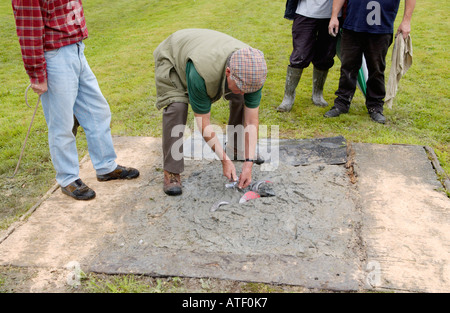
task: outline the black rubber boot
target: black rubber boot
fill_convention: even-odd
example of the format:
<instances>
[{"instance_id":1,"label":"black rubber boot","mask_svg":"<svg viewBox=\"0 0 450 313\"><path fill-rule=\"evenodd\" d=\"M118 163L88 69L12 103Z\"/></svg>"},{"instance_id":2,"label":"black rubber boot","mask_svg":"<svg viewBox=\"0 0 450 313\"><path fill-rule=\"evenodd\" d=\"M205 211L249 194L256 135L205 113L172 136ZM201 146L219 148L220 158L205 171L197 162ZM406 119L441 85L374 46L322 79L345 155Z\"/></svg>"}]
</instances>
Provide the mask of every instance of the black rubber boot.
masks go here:
<instances>
[{"instance_id":1,"label":"black rubber boot","mask_svg":"<svg viewBox=\"0 0 450 313\"><path fill-rule=\"evenodd\" d=\"M94 191L82 182L81 179L77 179L66 187L61 187L62 193L63 193L77 200L89 200L94 199L96 195Z\"/></svg>"},{"instance_id":2,"label":"black rubber boot","mask_svg":"<svg viewBox=\"0 0 450 313\"><path fill-rule=\"evenodd\" d=\"M140 174L138 170L130 167L125 167L118 165L117 165L116 169L113 171L107 174L101 175L97 175L97 180L100 181L106 181L120 179L132 179L137 178Z\"/></svg>"}]
</instances>

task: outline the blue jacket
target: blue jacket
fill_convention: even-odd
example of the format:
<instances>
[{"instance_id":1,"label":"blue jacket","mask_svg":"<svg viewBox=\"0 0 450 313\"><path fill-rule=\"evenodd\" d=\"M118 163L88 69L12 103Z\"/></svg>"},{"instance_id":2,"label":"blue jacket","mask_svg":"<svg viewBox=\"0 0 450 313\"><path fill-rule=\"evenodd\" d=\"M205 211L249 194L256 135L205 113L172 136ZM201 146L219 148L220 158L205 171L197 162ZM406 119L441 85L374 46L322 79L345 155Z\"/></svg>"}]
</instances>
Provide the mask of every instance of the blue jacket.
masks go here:
<instances>
[{"instance_id":1,"label":"blue jacket","mask_svg":"<svg viewBox=\"0 0 450 313\"><path fill-rule=\"evenodd\" d=\"M284 18L291 20L294 20L296 15L296 11L298 4L300 0L287 0L286 3L286 8L284 16Z\"/></svg>"}]
</instances>

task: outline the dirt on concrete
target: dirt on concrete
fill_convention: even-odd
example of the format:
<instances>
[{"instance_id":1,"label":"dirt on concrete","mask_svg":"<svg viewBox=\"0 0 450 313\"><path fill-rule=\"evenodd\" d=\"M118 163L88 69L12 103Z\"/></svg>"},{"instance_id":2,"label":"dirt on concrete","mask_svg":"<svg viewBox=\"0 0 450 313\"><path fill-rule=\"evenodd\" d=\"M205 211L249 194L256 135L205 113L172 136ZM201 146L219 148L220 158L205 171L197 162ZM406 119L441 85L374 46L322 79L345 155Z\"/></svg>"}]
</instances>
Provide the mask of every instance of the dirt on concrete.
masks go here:
<instances>
[{"instance_id":1,"label":"dirt on concrete","mask_svg":"<svg viewBox=\"0 0 450 313\"><path fill-rule=\"evenodd\" d=\"M301 286L244 282L239 281L208 278L172 277L156 277L141 275L114 275L89 273L80 280L79 284L72 285L73 279L69 270L57 268L53 269L43 268L0 266L0 293L98 293L117 292L132 293L136 292L153 293L267 293L327 293L333 291L306 288Z\"/></svg>"}]
</instances>

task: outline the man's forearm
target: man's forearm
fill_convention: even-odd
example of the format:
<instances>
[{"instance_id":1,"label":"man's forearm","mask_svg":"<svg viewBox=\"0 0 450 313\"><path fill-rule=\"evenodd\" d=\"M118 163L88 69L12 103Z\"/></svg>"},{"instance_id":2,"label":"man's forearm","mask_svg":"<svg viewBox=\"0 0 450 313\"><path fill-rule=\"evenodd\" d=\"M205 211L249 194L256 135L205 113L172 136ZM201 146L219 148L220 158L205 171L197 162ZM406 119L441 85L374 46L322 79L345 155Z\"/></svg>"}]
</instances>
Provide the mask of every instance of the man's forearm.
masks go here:
<instances>
[{"instance_id":1,"label":"man's forearm","mask_svg":"<svg viewBox=\"0 0 450 313\"><path fill-rule=\"evenodd\" d=\"M340 28L338 17L341 10L345 2L345 0L333 0L332 12L328 28L328 31L331 36L336 37L339 31L339 26Z\"/></svg>"},{"instance_id":2,"label":"man's forearm","mask_svg":"<svg viewBox=\"0 0 450 313\"><path fill-rule=\"evenodd\" d=\"M404 13L403 20L406 21L410 23L412 18L413 12L415 8L416 2L416 0L405 0L405 8Z\"/></svg>"},{"instance_id":3,"label":"man's forearm","mask_svg":"<svg viewBox=\"0 0 450 313\"><path fill-rule=\"evenodd\" d=\"M203 138L210 148L214 151L221 161L229 160L228 156L226 155L225 151L219 141L210 123L210 113L206 114L198 114L194 113L195 118L199 129L201 132Z\"/></svg>"}]
</instances>

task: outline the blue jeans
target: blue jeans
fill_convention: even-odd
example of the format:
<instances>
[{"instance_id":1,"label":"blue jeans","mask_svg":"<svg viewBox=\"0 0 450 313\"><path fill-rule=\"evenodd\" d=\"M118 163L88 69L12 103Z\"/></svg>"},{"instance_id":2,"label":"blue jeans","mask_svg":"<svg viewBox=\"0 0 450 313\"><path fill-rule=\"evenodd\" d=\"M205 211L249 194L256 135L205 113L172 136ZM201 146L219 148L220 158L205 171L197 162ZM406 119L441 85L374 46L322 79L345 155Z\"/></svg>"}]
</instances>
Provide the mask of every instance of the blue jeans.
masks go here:
<instances>
[{"instance_id":1,"label":"blue jeans","mask_svg":"<svg viewBox=\"0 0 450 313\"><path fill-rule=\"evenodd\" d=\"M74 121L73 116L75 115L86 135L89 154L94 168L99 176L114 171L117 165L115 161L116 157L112 140L110 127L111 115L108 103L102 94L95 76L90 68L84 55L84 43L80 42L44 53L47 65L48 85L48 91L41 96L41 100L48 129L49 148L56 174L56 179L59 184L64 187L79 178L79 163L75 137L72 132Z\"/></svg>"}]
</instances>

